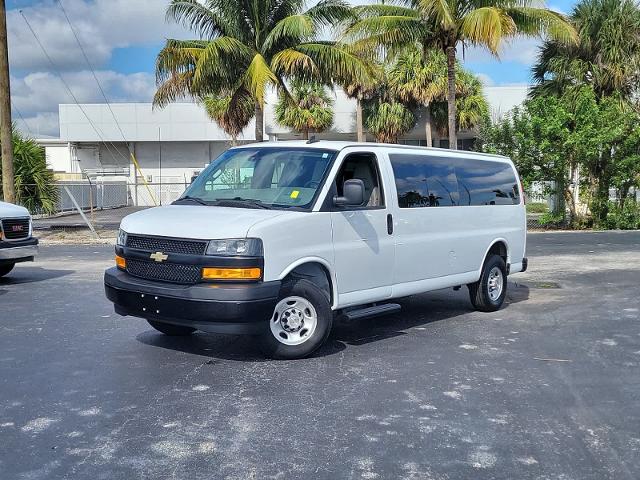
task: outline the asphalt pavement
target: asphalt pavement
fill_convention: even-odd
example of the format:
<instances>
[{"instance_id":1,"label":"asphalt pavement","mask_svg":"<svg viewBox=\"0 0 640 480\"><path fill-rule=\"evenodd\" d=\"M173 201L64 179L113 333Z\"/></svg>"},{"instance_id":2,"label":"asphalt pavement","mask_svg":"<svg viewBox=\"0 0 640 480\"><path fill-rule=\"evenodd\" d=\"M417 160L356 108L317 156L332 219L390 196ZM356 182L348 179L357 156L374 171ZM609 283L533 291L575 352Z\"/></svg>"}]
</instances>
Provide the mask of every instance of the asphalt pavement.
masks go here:
<instances>
[{"instance_id":1,"label":"asphalt pavement","mask_svg":"<svg viewBox=\"0 0 640 480\"><path fill-rule=\"evenodd\" d=\"M156 333L143 320L115 315L102 290L102 271L112 264L112 246L43 246L36 263L19 265L0 285L0 479L377 479L560 479L567 480L640 479L640 232L533 233L528 240L530 271L510 277L508 303L497 313L473 312L465 289L440 291L403 299L401 313L336 328L325 347L312 358L294 361L265 361L251 338L196 333L192 338L172 339Z\"/></svg>"}]
</instances>

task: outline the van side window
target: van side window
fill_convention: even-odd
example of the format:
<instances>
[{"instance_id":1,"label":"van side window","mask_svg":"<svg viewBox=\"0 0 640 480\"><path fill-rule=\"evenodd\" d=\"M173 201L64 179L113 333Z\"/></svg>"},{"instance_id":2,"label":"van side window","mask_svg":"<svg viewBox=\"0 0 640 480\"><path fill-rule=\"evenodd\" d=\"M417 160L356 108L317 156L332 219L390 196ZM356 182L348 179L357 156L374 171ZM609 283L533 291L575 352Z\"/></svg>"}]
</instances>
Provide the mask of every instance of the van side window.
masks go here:
<instances>
[{"instance_id":1,"label":"van side window","mask_svg":"<svg viewBox=\"0 0 640 480\"><path fill-rule=\"evenodd\" d=\"M460 158L451 158L414 154L390 154L390 158L393 168L398 196L398 204L402 208L456 206L500 205L520 204L519 186L510 163Z\"/></svg>"},{"instance_id":2,"label":"van side window","mask_svg":"<svg viewBox=\"0 0 640 480\"><path fill-rule=\"evenodd\" d=\"M394 173L400 208L456 206L459 200L458 186L454 168L449 159L407 154L392 154L390 157Z\"/></svg>"},{"instance_id":3,"label":"van side window","mask_svg":"<svg viewBox=\"0 0 640 480\"><path fill-rule=\"evenodd\" d=\"M476 161L464 159L454 159L454 163L460 191L460 205L508 205L520 203L520 193L518 184L511 165L505 163L488 161Z\"/></svg>"},{"instance_id":4,"label":"van side window","mask_svg":"<svg viewBox=\"0 0 640 480\"><path fill-rule=\"evenodd\" d=\"M343 195L343 187L346 180L353 179L359 179L363 181L365 189L364 201L362 207L367 208L379 208L384 206L384 197L381 185L380 177L375 154L369 153L355 153L347 156L344 161L336 177L336 189L339 196Z\"/></svg>"}]
</instances>

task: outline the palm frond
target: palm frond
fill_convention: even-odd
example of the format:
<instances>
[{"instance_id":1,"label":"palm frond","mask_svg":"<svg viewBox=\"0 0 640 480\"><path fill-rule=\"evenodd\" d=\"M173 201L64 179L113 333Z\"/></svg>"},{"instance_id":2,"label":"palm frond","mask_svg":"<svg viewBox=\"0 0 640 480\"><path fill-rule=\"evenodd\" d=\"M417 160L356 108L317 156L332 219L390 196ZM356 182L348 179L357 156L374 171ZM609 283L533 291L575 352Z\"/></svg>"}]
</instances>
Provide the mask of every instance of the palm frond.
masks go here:
<instances>
[{"instance_id":1,"label":"palm frond","mask_svg":"<svg viewBox=\"0 0 640 480\"><path fill-rule=\"evenodd\" d=\"M245 87L252 95L255 100L262 106L264 103L266 89L268 85L278 85L278 79L267 63L264 57L260 54L256 53L253 58L246 71L244 78Z\"/></svg>"},{"instance_id":2,"label":"palm frond","mask_svg":"<svg viewBox=\"0 0 640 480\"><path fill-rule=\"evenodd\" d=\"M492 54L497 55L500 44L503 38L513 36L516 31L516 25L513 19L503 10L493 7L482 7L473 10L464 17L460 26L460 31L466 40L476 45L486 46Z\"/></svg>"}]
</instances>

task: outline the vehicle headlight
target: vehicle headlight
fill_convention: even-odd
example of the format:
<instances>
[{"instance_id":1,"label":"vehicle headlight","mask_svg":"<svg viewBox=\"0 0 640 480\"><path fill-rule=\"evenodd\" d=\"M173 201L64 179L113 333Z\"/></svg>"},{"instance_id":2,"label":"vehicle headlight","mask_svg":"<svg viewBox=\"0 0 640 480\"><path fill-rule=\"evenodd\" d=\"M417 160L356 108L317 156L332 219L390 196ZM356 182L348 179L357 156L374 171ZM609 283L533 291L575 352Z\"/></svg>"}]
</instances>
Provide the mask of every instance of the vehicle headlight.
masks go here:
<instances>
[{"instance_id":1,"label":"vehicle headlight","mask_svg":"<svg viewBox=\"0 0 640 480\"><path fill-rule=\"evenodd\" d=\"M257 238L247 238L243 239L230 239L210 240L206 253L207 255L228 256L246 256L251 257L263 255L263 245L261 240Z\"/></svg>"},{"instance_id":2,"label":"vehicle headlight","mask_svg":"<svg viewBox=\"0 0 640 480\"><path fill-rule=\"evenodd\" d=\"M125 246L126 244L127 237L128 233L121 229L120 229L118 233L117 242L116 244L119 246Z\"/></svg>"}]
</instances>

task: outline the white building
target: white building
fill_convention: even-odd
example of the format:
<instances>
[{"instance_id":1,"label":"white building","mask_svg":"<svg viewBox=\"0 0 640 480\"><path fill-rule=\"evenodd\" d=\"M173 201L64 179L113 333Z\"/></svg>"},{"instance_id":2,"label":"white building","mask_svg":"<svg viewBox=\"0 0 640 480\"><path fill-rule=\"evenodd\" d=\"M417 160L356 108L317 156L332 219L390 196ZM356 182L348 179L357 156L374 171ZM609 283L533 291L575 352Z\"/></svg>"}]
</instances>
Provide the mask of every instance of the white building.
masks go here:
<instances>
[{"instance_id":1,"label":"white building","mask_svg":"<svg viewBox=\"0 0 640 480\"><path fill-rule=\"evenodd\" d=\"M173 103L162 109L155 108L149 103L114 104L63 104L59 106L60 138L38 140L46 149L48 165L63 178L84 177L118 179L126 180L131 186L130 198L134 204L151 204L170 201L180 194L195 175L232 144L230 139L216 123L210 120L201 106L194 103ZM329 130L317 135L319 139L356 140L355 101L347 98L341 90L335 89L334 94L334 126ZM526 98L527 87L486 87L485 91L493 119L498 117ZM300 138L298 134L275 123L273 108L277 100L275 94L270 94L265 111L265 138L280 140ZM418 113L418 123L400 142L411 144L426 144L424 122ZM254 142L254 121L239 136L239 142ZM475 135L474 131L459 132L460 145L465 148ZM448 146L447 140L434 133L434 146Z\"/></svg>"}]
</instances>

